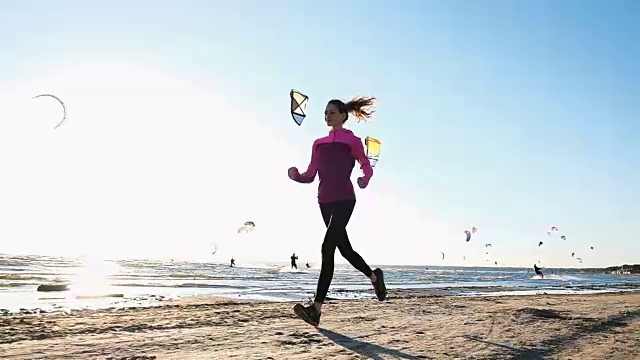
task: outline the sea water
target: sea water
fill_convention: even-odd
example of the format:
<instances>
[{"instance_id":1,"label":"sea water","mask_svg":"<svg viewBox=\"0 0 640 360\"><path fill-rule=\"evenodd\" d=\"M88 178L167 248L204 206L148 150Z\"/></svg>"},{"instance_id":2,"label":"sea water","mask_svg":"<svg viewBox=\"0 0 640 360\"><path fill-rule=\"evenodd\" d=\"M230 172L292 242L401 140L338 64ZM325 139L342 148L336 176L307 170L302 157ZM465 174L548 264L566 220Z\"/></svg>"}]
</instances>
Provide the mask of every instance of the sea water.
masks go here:
<instances>
[{"instance_id":1,"label":"sea water","mask_svg":"<svg viewBox=\"0 0 640 360\"><path fill-rule=\"evenodd\" d=\"M302 263L297 270L284 263L237 263L237 267L216 263L143 260L114 260L86 261L68 258L39 256L13 256L0 254L0 310L5 313L33 309L48 311L88 308L150 305L159 301L197 295L210 295L235 299L273 301L304 301L313 297L319 273L319 267L306 268ZM640 276L583 273L576 269L545 269L544 280L526 268L413 266L381 266L385 273L385 281L389 289L423 289L453 296L481 296L490 295L591 293L640 290ZM340 299L373 299L374 295L369 280L349 265L337 265L328 297ZM37 292L37 287L43 284L69 284L69 290L60 292Z\"/></svg>"}]
</instances>

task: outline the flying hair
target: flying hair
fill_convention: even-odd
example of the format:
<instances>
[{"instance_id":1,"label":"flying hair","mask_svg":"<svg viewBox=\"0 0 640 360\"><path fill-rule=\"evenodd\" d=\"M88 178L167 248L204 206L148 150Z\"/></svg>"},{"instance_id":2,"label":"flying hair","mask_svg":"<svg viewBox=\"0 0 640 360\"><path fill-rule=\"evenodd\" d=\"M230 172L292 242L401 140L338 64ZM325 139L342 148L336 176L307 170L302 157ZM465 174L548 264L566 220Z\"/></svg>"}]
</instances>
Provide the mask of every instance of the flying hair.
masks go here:
<instances>
[{"instance_id":1,"label":"flying hair","mask_svg":"<svg viewBox=\"0 0 640 360\"><path fill-rule=\"evenodd\" d=\"M354 115L359 121L364 121L368 120L375 110L371 109L377 99L374 97L356 97L345 104L346 110L350 113Z\"/></svg>"},{"instance_id":2,"label":"flying hair","mask_svg":"<svg viewBox=\"0 0 640 360\"><path fill-rule=\"evenodd\" d=\"M374 105L377 100L375 97L356 97L346 103L336 99L329 101L329 103L335 105L341 113L351 114L357 118L358 122L363 121L367 121L376 110L371 109ZM348 115L346 120L348 119Z\"/></svg>"}]
</instances>

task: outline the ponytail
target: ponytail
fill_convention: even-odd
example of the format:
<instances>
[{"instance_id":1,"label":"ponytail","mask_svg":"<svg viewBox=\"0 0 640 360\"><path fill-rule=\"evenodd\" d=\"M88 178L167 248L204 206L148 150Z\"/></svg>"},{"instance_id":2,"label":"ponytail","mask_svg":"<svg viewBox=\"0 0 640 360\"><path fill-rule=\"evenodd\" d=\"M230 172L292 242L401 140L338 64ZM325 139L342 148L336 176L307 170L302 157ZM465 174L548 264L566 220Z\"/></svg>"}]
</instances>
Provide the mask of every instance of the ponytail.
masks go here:
<instances>
[{"instance_id":1,"label":"ponytail","mask_svg":"<svg viewBox=\"0 0 640 360\"><path fill-rule=\"evenodd\" d=\"M347 117L345 121L348 119L348 114L354 115L358 120L358 122L363 121L367 121L375 111L370 108L374 106L374 104L377 100L375 97L357 97L345 103L336 99L328 101L335 106L336 106L341 113L346 113Z\"/></svg>"},{"instance_id":2,"label":"ponytail","mask_svg":"<svg viewBox=\"0 0 640 360\"><path fill-rule=\"evenodd\" d=\"M377 99L374 97L358 97L351 100L344 105L348 113L350 113L356 117L358 121L367 121L375 111L375 110L370 109L374 104Z\"/></svg>"}]
</instances>

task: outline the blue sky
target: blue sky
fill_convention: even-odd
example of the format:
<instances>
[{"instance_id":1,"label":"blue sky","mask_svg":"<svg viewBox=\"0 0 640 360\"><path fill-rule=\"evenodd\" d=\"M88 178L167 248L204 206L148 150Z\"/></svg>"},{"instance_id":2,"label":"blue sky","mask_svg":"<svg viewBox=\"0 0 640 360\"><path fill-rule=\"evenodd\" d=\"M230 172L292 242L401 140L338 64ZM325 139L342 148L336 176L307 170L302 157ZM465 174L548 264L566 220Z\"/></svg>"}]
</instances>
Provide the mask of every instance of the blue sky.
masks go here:
<instances>
[{"instance_id":1,"label":"blue sky","mask_svg":"<svg viewBox=\"0 0 640 360\"><path fill-rule=\"evenodd\" d=\"M218 2L200 1L112 1L109 5L75 1L5 1L0 4L0 82L10 85L85 64L126 64L162 70L165 74L209 85L239 108L249 109L274 133L301 153L297 166L304 169L312 138L326 132L320 117L326 100L336 97L347 98L356 95L374 95L380 99L374 123L351 126L362 137L373 135L384 142L373 185L385 188L404 203L457 233L472 226L479 227L478 241L492 242L501 262L527 265L533 259L522 254L538 250L534 245L541 239L549 243L548 264L577 266L565 253L592 245L597 249L589 253L589 265L597 266L640 261L640 244L634 237L640 214L636 205L640 199L640 146L636 142L640 129L640 69L640 27L637 23L638 1L479 1L404 1L400 3L355 0L347 2L257 1ZM293 87L310 95L309 115L302 127L296 127L286 112L288 91ZM428 245L439 241L419 222L389 226L416 228L407 244L418 242ZM544 238L550 225L557 225L571 244ZM387 250L394 239L375 239L377 245ZM296 201L314 203L313 192L308 192ZM401 254L390 262L403 262ZM382 264L388 259L372 256Z\"/></svg>"}]
</instances>

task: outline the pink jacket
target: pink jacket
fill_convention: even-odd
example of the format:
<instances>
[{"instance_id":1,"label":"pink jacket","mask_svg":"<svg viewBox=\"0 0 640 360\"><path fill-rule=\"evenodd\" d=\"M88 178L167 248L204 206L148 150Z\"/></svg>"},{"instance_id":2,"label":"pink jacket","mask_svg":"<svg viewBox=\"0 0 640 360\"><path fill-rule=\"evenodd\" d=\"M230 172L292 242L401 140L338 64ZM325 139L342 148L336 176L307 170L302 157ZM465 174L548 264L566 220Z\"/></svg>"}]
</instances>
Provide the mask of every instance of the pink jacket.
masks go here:
<instances>
[{"instance_id":1,"label":"pink jacket","mask_svg":"<svg viewBox=\"0 0 640 360\"><path fill-rule=\"evenodd\" d=\"M368 183L373 174L373 170L365 153L364 147L361 139L354 135L352 131L345 129L331 130L327 136L314 140L310 164L305 172L299 175L295 181L302 183L309 183L313 182L317 173L319 177L318 198L319 203L326 203L343 200L350 200L355 199L354 187L350 179L356 160L360 163L360 167L363 171L365 184Z\"/></svg>"}]
</instances>

